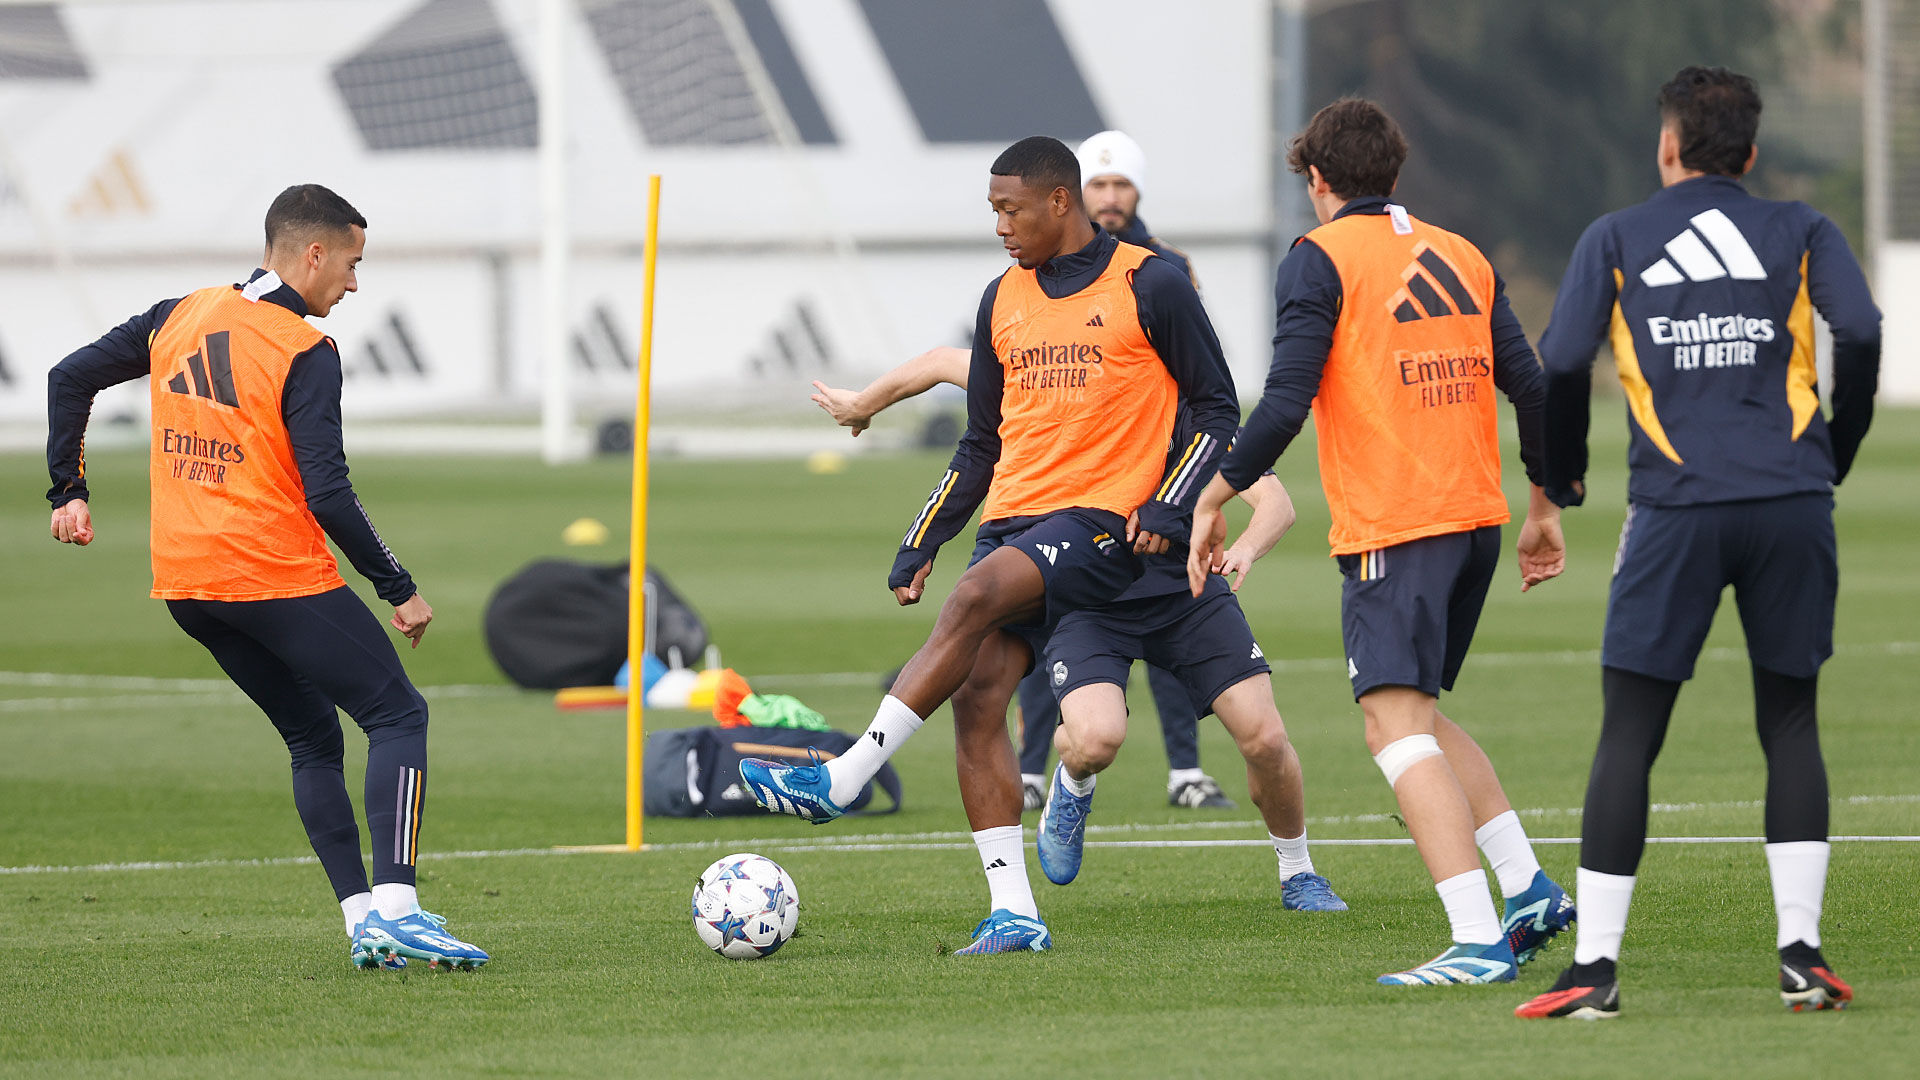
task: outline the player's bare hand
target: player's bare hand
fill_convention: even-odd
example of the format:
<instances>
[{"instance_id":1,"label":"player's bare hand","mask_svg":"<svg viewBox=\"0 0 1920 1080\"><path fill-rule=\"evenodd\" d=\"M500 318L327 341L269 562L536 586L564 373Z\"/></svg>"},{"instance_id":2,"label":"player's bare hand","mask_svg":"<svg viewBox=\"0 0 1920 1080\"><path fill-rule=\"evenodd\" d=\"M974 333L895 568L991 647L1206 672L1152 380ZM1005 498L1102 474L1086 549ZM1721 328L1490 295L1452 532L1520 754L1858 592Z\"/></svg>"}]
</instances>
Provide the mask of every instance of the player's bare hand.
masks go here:
<instances>
[{"instance_id":1,"label":"player's bare hand","mask_svg":"<svg viewBox=\"0 0 1920 1080\"><path fill-rule=\"evenodd\" d=\"M1565 570L1565 543L1558 515L1538 516L1530 514L1522 526L1517 546L1518 561L1522 579L1521 591L1525 592L1535 586L1560 575Z\"/></svg>"},{"instance_id":2,"label":"player's bare hand","mask_svg":"<svg viewBox=\"0 0 1920 1080\"><path fill-rule=\"evenodd\" d=\"M60 542L84 546L90 543L94 537L88 505L85 500L76 499L52 510L50 529L52 536Z\"/></svg>"},{"instance_id":3,"label":"player's bare hand","mask_svg":"<svg viewBox=\"0 0 1920 1080\"><path fill-rule=\"evenodd\" d=\"M1126 524L1126 540L1132 544L1132 549L1135 554L1161 554L1169 550L1171 543L1170 538L1154 533L1145 531L1140 528L1138 510L1129 514Z\"/></svg>"},{"instance_id":4,"label":"player's bare hand","mask_svg":"<svg viewBox=\"0 0 1920 1080\"><path fill-rule=\"evenodd\" d=\"M818 380L814 380L811 385L816 389L810 398L832 417L839 425L851 428L851 434L856 437L869 426L872 414L859 407L859 393L856 391L831 387Z\"/></svg>"},{"instance_id":5,"label":"player's bare hand","mask_svg":"<svg viewBox=\"0 0 1920 1080\"><path fill-rule=\"evenodd\" d=\"M1196 598L1202 594L1208 577L1217 567L1224 565L1226 558L1226 523L1220 504L1209 505L1210 500L1204 495L1195 512L1193 529L1189 543L1188 577L1191 591Z\"/></svg>"},{"instance_id":6,"label":"player's bare hand","mask_svg":"<svg viewBox=\"0 0 1920 1080\"><path fill-rule=\"evenodd\" d=\"M411 648L417 648L433 616L433 610L420 594L416 594L395 607L391 625L411 642Z\"/></svg>"},{"instance_id":7,"label":"player's bare hand","mask_svg":"<svg viewBox=\"0 0 1920 1080\"><path fill-rule=\"evenodd\" d=\"M1246 576L1257 558L1251 551L1235 545L1224 552L1211 566L1211 572L1229 576L1231 591L1238 592Z\"/></svg>"},{"instance_id":8,"label":"player's bare hand","mask_svg":"<svg viewBox=\"0 0 1920 1080\"><path fill-rule=\"evenodd\" d=\"M896 587L893 591L900 606L909 606L918 602L924 594L925 584L933 564L931 559L917 570L909 586Z\"/></svg>"}]
</instances>

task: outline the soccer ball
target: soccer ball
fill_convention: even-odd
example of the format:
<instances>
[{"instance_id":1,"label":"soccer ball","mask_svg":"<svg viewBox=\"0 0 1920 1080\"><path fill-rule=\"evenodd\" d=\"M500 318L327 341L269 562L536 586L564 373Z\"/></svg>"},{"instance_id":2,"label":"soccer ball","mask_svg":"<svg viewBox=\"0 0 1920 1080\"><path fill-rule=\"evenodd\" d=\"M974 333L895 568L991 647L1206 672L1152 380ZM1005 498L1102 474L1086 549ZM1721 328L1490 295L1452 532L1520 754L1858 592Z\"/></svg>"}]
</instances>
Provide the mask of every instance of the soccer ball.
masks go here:
<instances>
[{"instance_id":1,"label":"soccer ball","mask_svg":"<svg viewBox=\"0 0 1920 1080\"><path fill-rule=\"evenodd\" d=\"M750 852L723 856L701 873L692 896L693 927L703 942L720 955L735 959L752 959L773 954L795 933L799 905L794 881L783 868L766 858Z\"/></svg>"}]
</instances>

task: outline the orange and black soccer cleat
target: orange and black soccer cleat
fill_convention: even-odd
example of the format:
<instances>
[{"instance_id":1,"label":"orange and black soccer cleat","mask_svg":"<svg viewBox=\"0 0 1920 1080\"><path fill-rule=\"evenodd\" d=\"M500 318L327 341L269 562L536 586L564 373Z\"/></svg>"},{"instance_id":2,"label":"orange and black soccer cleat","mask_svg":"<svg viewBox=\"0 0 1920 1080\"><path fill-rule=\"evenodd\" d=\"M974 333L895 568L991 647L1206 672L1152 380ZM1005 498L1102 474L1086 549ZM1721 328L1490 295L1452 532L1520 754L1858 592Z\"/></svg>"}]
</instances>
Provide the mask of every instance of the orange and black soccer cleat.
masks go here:
<instances>
[{"instance_id":1,"label":"orange and black soccer cleat","mask_svg":"<svg viewBox=\"0 0 1920 1080\"><path fill-rule=\"evenodd\" d=\"M1614 961L1601 960L1591 964L1575 964L1563 971L1550 990L1516 1008L1515 1016L1524 1019L1569 1018L1592 1020L1614 1018L1619 1015L1619 993Z\"/></svg>"},{"instance_id":2,"label":"orange and black soccer cleat","mask_svg":"<svg viewBox=\"0 0 1920 1080\"><path fill-rule=\"evenodd\" d=\"M1781 995L1784 1006L1795 1012L1847 1008L1853 998L1853 990L1830 969L1818 949L1796 941L1780 950Z\"/></svg>"}]
</instances>

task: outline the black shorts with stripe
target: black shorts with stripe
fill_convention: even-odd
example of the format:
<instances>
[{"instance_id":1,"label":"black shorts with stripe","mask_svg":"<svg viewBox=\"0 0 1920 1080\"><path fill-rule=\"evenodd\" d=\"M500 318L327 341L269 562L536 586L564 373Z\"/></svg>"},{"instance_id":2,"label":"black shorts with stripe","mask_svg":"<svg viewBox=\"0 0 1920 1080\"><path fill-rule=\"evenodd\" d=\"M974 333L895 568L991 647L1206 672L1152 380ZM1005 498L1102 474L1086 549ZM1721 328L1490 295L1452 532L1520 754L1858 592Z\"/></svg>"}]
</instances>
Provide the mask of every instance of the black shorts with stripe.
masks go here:
<instances>
[{"instance_id":1,"label":"black shorts with stripe","mask_svg":"<svg viewBox=\"0 0 1920 1080\"><path fill-rule=\"evenodd\" d=\"M1354 698L1386 686L1406 686L1434 696L1452 689L1468 650L1498 562L1501 527L1487 527L1419 539L1377 550L1337 557L1342 575L1342 628Z\"/></svg>"},{"instance_id":2,"label":"black shorts with stripe","mask_svg":"<svg viewBox=\"0 0 1920 1080\"><path fill-rule=\"evenodd\" d=\"M1142 563L1125 541L1125 519L1107 510L1072 508L1037 516L1005 519L981 524L969 567L1001 547L1011 547L1025 554L1037 566L1045 583L1045 611L1039 622L1005 627L1027 639L1036 659L1042 655L1053 626L1068 613L1108 603L1123 592L1143 573Z\"/></svg>"}]
</instances>

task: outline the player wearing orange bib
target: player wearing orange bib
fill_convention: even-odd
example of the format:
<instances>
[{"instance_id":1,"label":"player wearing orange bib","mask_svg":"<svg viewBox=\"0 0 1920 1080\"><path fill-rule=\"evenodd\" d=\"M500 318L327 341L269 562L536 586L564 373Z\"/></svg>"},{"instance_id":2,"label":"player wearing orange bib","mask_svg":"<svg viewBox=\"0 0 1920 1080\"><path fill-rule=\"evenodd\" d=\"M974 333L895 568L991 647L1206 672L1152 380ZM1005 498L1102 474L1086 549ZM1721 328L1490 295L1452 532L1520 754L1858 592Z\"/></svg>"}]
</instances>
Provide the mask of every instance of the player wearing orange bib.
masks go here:
<instances>
[{"instance_id":1,"label":"player wearing orange bib","mask_svg":"<svg viewBox=\"0 0 1920 1080\"><path fill-rule=\"evenodd\" d=\"M968 380L969 422L955 457L900 545L888 582L901 605L919 601L938 546L958 533L984 500L973 563L956 583L927 642L903 669L861 742L833 762L801 769L748 759L742 777L764 806L819 822L836 818L878 768L944 701L953 700L960 788L992 894L992 910L962 954L1046 949L1051 941L1026 881L1019 823L1022 806L1019 770L1004 718L1013 693L1059 616L1113 600L1143 573L1138 555L1163 553L1179 541L1179 523L1235 431L1238 410L1224 358L1189 278L1164 259L1097 230L1086 213L1075 154L1057 140L1034 136L1010 147L993 165L988 194L1003 244L1016 263L986 289L977 318ZM1168 454L1175 413L1183 398L1194 434Z\"/></svg>"},{"instance_id":2,"label":"player wearing orange bib","mask_svg":"<svg viewBox=\"0 0 1920 1080\"><path fill-rule=\"evenodd\" d=\"M152 594L274 723L290 750L295 806L339 900L357 967L404 967L408 956L458 968L479 966L488 954L446 933L440 919L418 910L415 875L426 775L427 708L377 621L344 583L326 543L330 537L394 608L392 625L417 647L433 612L372 526L349 483L340 430L341 364L335 344L305 319L325 316L356 284L367 222L343 198L319 185L300 185L276 197L266 217L267 254L246 283L206 288L156 305L61 361L49 374L49 461L52 534L59 541L86 546L93 538L82 448L91 402L105 387L151 375L152 437L150 453ZM335 707L350 714L369 737L364 807L374 849L371 887L361 856L360 835L343 777L344 742Z\"/></svg>"},{"instance_id":3,"label":"player wearing orange bib","mask_svg":"<svg viewBox=\"0 0 1920 1080\"><path fill-rule=\"evenodd\" d=\"M1436 708L1439 691L1453 689L1498 560L1499 528L1509 517L1501 486L1495 389L1515 402L1524 462L1536 486L1518 545L1523 590L1558 575L1565 562L1556 509L1538 483L1544 388L1540 370L1490 264L1468 241L1414 218L1389 200L1408 149L1396 124L1373 103L1346 98L1321 110L1288 151L1292 171L1303 174L1321 226L1297 242L1277 272L1275 353L1263 399L1197 506L1188 571L1196 593L1225 536L1221 505L1272 465L1312 411L1317 418L1321 477L1332 515L1331 546L1344 577L1341 621L1353 691L1365 715L1367 744L1390 785L1450 918L1453 944L1435 960L1379 979L1390 986L1505 981L1573 917L1572 905L1540 867L1484 752ZM1487 854L1507 900L1504 919L1495 915L1475 845Z\"/></svg>"}]
</instances>

